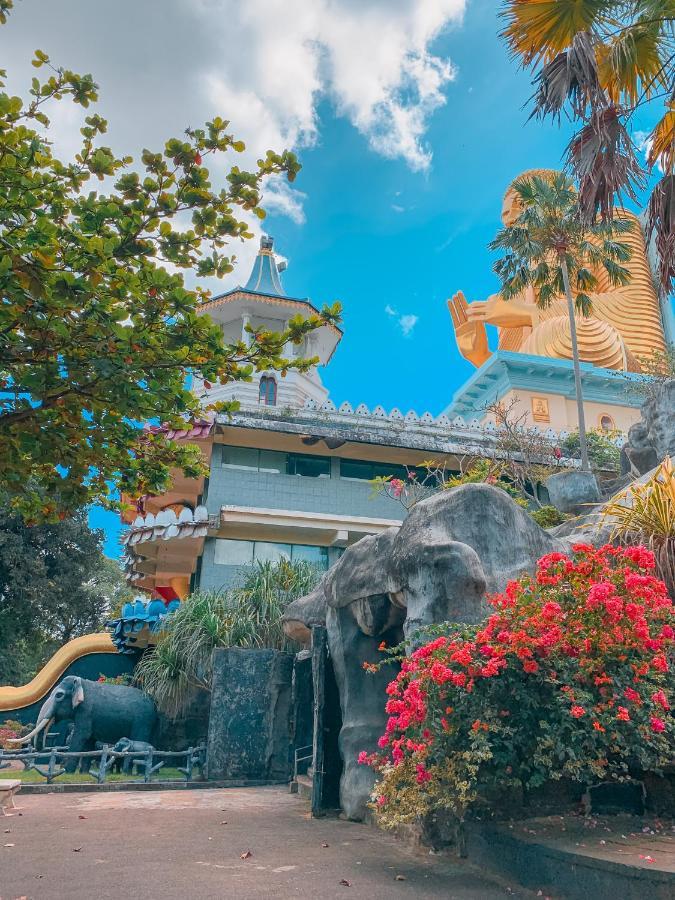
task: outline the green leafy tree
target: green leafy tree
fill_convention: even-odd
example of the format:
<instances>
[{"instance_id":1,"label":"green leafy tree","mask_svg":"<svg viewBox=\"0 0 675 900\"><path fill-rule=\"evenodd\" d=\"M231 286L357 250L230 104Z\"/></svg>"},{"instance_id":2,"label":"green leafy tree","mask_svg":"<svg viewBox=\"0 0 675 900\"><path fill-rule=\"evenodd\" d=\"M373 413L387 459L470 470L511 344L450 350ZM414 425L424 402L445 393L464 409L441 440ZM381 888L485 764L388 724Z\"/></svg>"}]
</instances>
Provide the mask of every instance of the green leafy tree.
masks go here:
<instances>
[{"instance_id":1,"label":"green leafy tree","mask_svg":"<svg viewBox=\"0 0 675 900\"><path fill-rule=\"evenodd\" d=\"M100 143L108 124L96 113L86 116L80 150L72 161L58 160L48 139L50 105L65 98L86 109L97 100L98 88L92 77L53 66L45 52L37 51L32 65L49 73L44 80L33 79L28 103L3 91L4 71L0 76L0 486L29 521L54 520L92 502L110 504L111 488L134 496L163 491L175 466L191 477L203 471L199 449L141 431L144 420L165 421L179 428L202 410L189 388L190 374L212 383L249 379L254 369L307 370L316 359L284 359L284 347L339 316L339 304L306 319L294 317L282 333L259 331L247 343L224 344L220 329L198 309L210 296L203 288L187 289L182 271L219 278L232 270L234 258L223 254L228 241L253 237L241 214L264 217L260 195L265 176L283 174L293 181L300 167L294 154L269 152L250 173L224 160L243 151L245 145L228 132L228 121L218 118L167 142L161 152L143 150L141 172L131 169L132 159ZM225 188L214 187L206 159L224 174ZM0 21L13 4L3 0ZM216 404L218 410L236 409L236 404Z\"/></svg>"},{"instance_id":2,"label":"green leafy tree","mask_svg":"<svg viewBox=\"0 0 675 900\"><path fill-rule=\"evenodd\" d=\"M88 528L85 513L81 511L62 522L28 527L22 518L5 503L0 506L0 684L22 684L29 680L47 659L65 642L86 633L101 630L112 606L124 601L130 594L119 565L104 556L102 549L103 531Z\"/></svg>"},{"instance_id":3,"label":"green leafy tree","mask_svg":"<svg viewBox=\"0 0 675 900\"><path fill-rule=\"evenodd\" d=\"M630 248L616 237L631 230L633 224L627 219L584 224L579 214L577 193L571 180L562 173L554 173L551 177L525 176L513 184L521 210L515 221L501 229L489 247L504 254L493 267L501 282L501 294L506 301L532 290L538 307L545 308L560 296L566 297L570 329L578 416L581 465L583 470L590 471L575 317L576 314L589 315L592 310L589 294L598 288L598 281L591 268L604 269L612 286L628 284L630 273L620 264L630 259Z\"/></svg>"},{"instance_id":4,"label":"green leafy tree","mask_svg":"<svg viewBox=\"0 0 675 900\"><path fill-rule=\"evenodd\" d=\"M590 463L594 469L607 473L619 474L621 452L616 443L617 432L606 432L600 429L594 429L587 433L587 443ZM562 443L562 450L565 456L573 457L579 455L579 431L574 431L566 437Z\"/></svg>"},{"instance_id":5,"label":"green leafy tree","mask_svg":"<svg viewBox=\"0 0 675 900\"><path fill-rule=\"evenodd\" d=\"M533 116L559 121L562 113L580 127L567 148L567 162L579 185L580 211L588 223L599 214L604 218L613 217L615 197L623 193L635 200L645 181L645 167L639 162L635 141L628 130L643 110L661 116L647 139L647 170L662 173L650 196L648 211L648 237L654 236L659 256L659 280L662 293L671 294L675 281L675 0L504 0L501 11L506 24L502 34L514 56L534 72Z\"/></svg>"}]
</instances>

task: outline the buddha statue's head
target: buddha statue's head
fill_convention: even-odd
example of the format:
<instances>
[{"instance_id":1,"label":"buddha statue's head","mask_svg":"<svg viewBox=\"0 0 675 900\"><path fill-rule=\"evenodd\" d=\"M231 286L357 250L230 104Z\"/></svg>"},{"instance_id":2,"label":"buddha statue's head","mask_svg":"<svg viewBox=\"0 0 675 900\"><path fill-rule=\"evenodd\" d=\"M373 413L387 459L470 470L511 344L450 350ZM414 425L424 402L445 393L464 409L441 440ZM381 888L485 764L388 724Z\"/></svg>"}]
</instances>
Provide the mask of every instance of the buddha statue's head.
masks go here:
<instances>
[{"instance_id":1,"label":"buddha statue's head","mask_svg":"<svg viewBox=\"0 0 675 900\"><path fill-rule=\"evenodd\" d=\"M536 177L550 179L556 174L555 170L547 169L531 169L523 173L513 180L506 192L503 202L501 216L503 225L506 227L513 225L522 211L522 207L514 187L515 182L527 178Z\"/></svg>"}]
</instances>

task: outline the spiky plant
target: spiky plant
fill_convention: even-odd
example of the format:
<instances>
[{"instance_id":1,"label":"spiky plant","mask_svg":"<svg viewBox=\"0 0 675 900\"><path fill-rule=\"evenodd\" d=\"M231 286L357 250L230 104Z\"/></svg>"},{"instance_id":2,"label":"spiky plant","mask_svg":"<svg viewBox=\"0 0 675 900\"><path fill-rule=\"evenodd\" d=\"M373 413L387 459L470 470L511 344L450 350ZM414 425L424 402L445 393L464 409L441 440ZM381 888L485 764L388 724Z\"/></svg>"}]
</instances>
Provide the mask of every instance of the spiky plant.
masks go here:
<instances>
[{"instance_id":1,"label":"spiky plant","mask_svg":"<svg viewBox=\"0 0 675 900\"><path fill-rule=\"evenodd\" d=\"M582 470L590 471L575 318L575 314L588 315L592 312L592 303L589 295L598 289L598 281L592 270L604 269L612 286L625 285L630 279L630 273L622 264L630 259L631 249L616 238L632 229L632 221L625 219L584 224L579 215L578 196L573 183L564 173L553 173L549 176L527 175L516 181L513 186L521 211L514 223L502 227L489 247L504 254L494 265L494 270L500 279L503 299L509 300L533 288L537 305L544 309L561 296L566 298L571 339L579 429L579 439Z\"/></svg>"},{"instance_id":2,"label":"spiky plant","mask_svg":"<svg viewBox=\"0 0 675 900\"><path fill-rule=\"evenodd\" d=\"M289 644L282 628L282 616L290 601L311 591L322 574L317 568L306 562L293 563L282 560L278 563L261 563L245 579L241 586L224 592L196 592L190 595L168 619L155 647L144 655L136 670L136 677L145 691L152 696L159 708L174 719L182 713L195 689L210 689L212 670L211 660L213 649L231 647L286 649Z\"/></svg>"},{"instance_id":3,"label":"spiky plant","mask_svg":"<svg viewBox=\"0 0 675 900\"><path fill-rule=\"evenodd\" d=\"M605 219L613 216L615 198L623 193L634 200L644 183L645 170L638 159L638 148L629 131L637 110L650 103L650 114L661 105L661 117L644 143L647 148L647 171L658 170L664 173L651 195L648 210L648 237L654 235L660 258L659 283L664 294L670 293L675 282L675 0L504 0L501 12L506 24L502 34L513 55L535 72L532 116L557 118L564 113L580 126L568 147L568 163L580 188L579 206L589 222L599 213Z\"/></svg>"},{"instance_id":4,"label":"spiky plant","mask_svg":"<svg viewBox=\"0 0 675 900\"><path fill-rule=\"evenodd\" d=\"M633 484L609 503L605 508L604 521L611 524L613 538L625 544L645 544L654 552L659 576L664 582L671 597L675 599L675 469L669 456L646 482Z\"/></svg>"}]
</instances>

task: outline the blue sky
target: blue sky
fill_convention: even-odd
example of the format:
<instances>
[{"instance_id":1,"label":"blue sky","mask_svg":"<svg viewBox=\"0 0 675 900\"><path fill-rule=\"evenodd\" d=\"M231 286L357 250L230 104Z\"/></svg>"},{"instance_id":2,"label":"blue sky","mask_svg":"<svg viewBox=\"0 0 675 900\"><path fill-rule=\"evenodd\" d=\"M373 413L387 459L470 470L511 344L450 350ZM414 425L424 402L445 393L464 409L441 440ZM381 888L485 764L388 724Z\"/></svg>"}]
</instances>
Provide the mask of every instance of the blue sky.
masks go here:
<instances>
[{"instance_id":1,"label":"blue sky","mask_svg":"<svg viewBox=\"0 0 675 900\"><path fill-rule=\"evenodd\" d=\"M549 123L527 122L526 102L531 93L530 77L517 69L499 40L496 0L267 0L148 0L144 5L123 0L104 8L81 0L25 0L3 32L3 60L10 72L10 87L25 93L31 51L40 46L60 64L93 73L101 86L101 113L110 119L110 143L120 152L134 153L216 113L232 120L232 128L256 153L268 146L292 146L304 165L291 193L278 184L268 197L271 211L263 226L290 264L283 281L290 295L311 297L316 304L340 300L344 308L344 340L322 377L334 401L439 413L473 369L457 352L445 300L460 288L470 299L482 299L497 289L487 245L498 227L502 195L511 180L528 167L558 167L570 133ZM54 121L54 138L64 154L74 150L79 122L67 108ZM117 516L94 510L92 523L107 529L107 553L117 556ZM255 244L242 249L234 282L246 281Z\"/></svg>"}]
</instances>

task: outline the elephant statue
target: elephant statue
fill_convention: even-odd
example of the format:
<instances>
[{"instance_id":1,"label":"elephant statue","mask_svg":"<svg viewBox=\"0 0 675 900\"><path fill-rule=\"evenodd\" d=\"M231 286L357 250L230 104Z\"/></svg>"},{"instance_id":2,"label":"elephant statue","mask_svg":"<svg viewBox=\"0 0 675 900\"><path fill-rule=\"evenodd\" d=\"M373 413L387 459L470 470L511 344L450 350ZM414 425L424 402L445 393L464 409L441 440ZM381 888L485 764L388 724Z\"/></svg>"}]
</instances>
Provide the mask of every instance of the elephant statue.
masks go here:
<instances>
[{"instance_id":1,"label":"elephant statue","mask_svg":"<svg viewBox=\"0 0 675 900\"><path fill-rule=\"evenodd\" d=\"M112 753L138 753L140 758L135 760L132 756L124 756L121 769L124 774L129 774L134 765L144 761L146 752L154 750L153 745L145 741L135 740L125 737L116 742L114 746L110 748Z\"/></svg>"},{"instance_id":2,"label":"elephant statue","mask_svg":"<svg viewBox=\"0 0 675 900\"><path fill-rule=\"evenodd\" d=\"M339 691L342 720L339 742L343 766L340 788L341 805L346 817L360 821L365 816L374 781L373 770L356 762L360 750L374 751L386 725L386 686L397 673L391 665L374 672L364 671L364 663L381 663L380 642L393 646L405 638L410 641L421 627L443 622L478 623L488 612L486 594L503 590L508 581L534 569L538 559L546 553L568 549L563 541L544 531L505 492L486 484L471 484L438 493L414 506L401 526L364 538L348 548L312 593L289 604L284 614L284 631L290 637L307 644L312 624L326 624L329 650Z\"/></svg>"},{"instance_id":3,"label":"elephant statue","mask_svg":"<svg viewBox=\"0 0 675 900\"><path fill-rule=\"evenodd\" d=\"M131 740L148 741L153 731L157 716L155 704L145 693L132 687L88 680L77 676L67 676L58 683L40 709L37 725L31 732L14 742L24 744L34 739L36 747L40 739L43 747L45 737L53 721L72 720L74 724L68 747L71 752L89 751L95 749L96 742L112 744L129 734ZM76 772L78 762L77 758L70 758L66 765L66 772Z\"/></svg>"}]
</instances>

